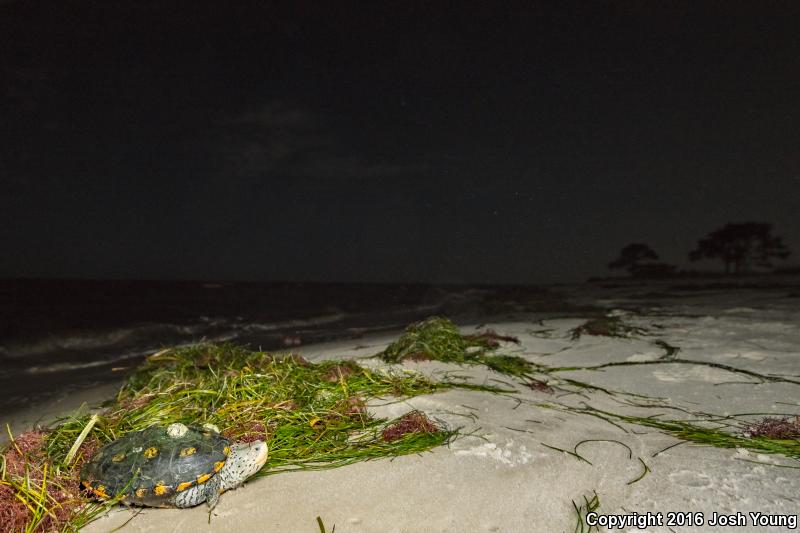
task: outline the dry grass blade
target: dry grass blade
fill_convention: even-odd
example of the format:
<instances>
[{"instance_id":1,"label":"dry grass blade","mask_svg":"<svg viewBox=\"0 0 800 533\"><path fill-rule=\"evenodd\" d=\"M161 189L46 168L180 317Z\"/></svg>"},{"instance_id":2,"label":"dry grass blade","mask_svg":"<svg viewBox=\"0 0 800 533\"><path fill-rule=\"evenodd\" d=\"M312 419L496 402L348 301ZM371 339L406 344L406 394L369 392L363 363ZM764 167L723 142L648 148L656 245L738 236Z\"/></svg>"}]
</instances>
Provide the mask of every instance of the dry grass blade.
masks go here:
<instances>
[{"instance_id":1,"label":"dry grass blade","mask_svg":"<svg viewBox=\"0 0 800 533\"><path fill-rule=\"evenodd\" d=\"M93 414L86 425L77 438L67 454L64 462L68 465L72 462L78 450L83 442L98 420L98 414Z\"/></svg>"}]
</instances>

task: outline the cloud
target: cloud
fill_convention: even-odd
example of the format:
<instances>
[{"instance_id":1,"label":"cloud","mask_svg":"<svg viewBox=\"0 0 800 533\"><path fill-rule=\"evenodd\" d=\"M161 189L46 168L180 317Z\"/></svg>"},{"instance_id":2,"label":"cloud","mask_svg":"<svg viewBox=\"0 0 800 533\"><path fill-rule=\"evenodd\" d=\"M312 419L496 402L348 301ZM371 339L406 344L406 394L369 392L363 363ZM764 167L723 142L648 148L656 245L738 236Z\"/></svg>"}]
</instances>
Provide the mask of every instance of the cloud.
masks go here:
<instances>
[{"instance_id":1,"label":"cloud","mask_svg":"<svg viewBox=\"0 0 800 533\"><path fill-rule=\"evenodd\" d=\"M338 130L323 118L308 111L286 105L279 102L271 102L257 109L249 110L237 116L227 118L222 124L223 137L220 145L222 155L230 172L237 175L253 177L264 176L279 176L331 180L372 179L392 178L415 174L427 168L427 164L411 164L404 162L392 161L365 153L347 144L347 132Z\"/></svg>"}]
</instances>

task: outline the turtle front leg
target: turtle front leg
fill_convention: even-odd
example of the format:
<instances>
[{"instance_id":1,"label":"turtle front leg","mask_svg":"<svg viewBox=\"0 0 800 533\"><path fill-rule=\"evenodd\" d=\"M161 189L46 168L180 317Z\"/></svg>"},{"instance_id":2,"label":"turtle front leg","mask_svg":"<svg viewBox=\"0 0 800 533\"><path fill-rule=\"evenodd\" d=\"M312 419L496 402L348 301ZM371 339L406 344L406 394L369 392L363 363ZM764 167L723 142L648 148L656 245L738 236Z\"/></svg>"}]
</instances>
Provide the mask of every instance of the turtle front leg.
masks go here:
<instances>
[{"instance_id":1,"label":"turtle front leg","mask_svg":"<svg viewBox=\"0 0 800 533\"><path fill-rule=\"evenodd\" d=\"M203 485L205 500L209 508L209 512L212 511L218 502L220 494L223 491L221 477L218 475L212 478Z\"/></svg>"},{"instance_id":2,"label":"turtle front leg","mask_svg":"<svg viewBox=\"0 0 800 533\"><path fill-rule=\"evenodd\" d=\"M188 508L196 506L204 502L208 504L211 510L215 506L219 498L221 486L221 482L219 476L215 476L205 483L193 486L186 490L177 493L171 501L174 506L180 508Z\"/></svg>"},{"instance_id":3,"label":"turtle front leg","mask_svg":"<svg viewBox=\"0 0 800 533\"><path fill-rule=\"evenodd\" d=\"M204 497L208 507L208 522L210 525L212 512L218 502L221 492L223 492L222 483L219 476L215 476L203 485Z\"/></svg>"},{"instance_id":4,"label":"turtle front leg","mask_svg":"<svg viewBox=\"0 0 800 533\"><path fill-rule=\"evenodd\" d=\"M205 485L197 485L176 494L172 501L175 507L182 508L188 508L196 506L207 500Z\"/></svg>"}]
</instances>

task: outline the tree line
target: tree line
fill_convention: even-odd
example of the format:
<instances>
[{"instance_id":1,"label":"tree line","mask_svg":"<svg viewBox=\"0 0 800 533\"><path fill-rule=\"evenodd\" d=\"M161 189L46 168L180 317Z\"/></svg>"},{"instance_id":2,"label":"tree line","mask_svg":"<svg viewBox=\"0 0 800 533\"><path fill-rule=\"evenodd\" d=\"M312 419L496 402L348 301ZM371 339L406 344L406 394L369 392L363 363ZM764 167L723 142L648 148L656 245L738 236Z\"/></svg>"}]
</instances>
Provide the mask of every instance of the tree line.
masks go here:
<instances>
[{"instance_id":1,"label":"tree line","mask_svg":"<svg viewBox=\"0 0 800 533\"><path fill-rule=\"evenodd\" d=\"M723 262L725 274L736 274L749 271L754 267L773 268L772 259L785 259L790 255L790 251L781 238L772 234L772 224L757 222L745 222L743 223L729 223L698 240L696 248L687 253L689 260L694 262L705 259L718 260ZM677 267L670 264L658 262L659 256L649 245L642 243L631 243L622 248L618 258L608 264L609 269L625 269L634 277L665 277L676 274Z\"/></svg>"}]
</instances>

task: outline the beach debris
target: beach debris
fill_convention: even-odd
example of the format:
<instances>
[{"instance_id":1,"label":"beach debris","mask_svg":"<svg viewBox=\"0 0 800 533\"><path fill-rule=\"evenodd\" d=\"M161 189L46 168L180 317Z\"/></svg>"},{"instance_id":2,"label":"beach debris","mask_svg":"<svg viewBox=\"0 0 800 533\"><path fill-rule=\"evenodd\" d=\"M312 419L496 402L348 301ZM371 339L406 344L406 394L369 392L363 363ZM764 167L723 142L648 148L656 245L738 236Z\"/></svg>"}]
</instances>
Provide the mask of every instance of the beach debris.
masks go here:
<instances>
[{"instance_id":1,"label":"beach debris","mask_svg":"<svg viewBox=\"0 0 800 533\"><path fill-rule=\"evenodd\" d=\"M519 343L519 338L501 335L491 330L476 335L462 335L456 325L446 318L433 316L423 321L411 324L400 337L377 356L389 363L400 363L406 361L424 361L433 360L458 364L481 365L499 373L527 379L539 370L538 365L519 356L491 353L500 346L500 341Z\"/></svg>"},{"instance_id":2,"label":"beach debris","mask_svg":"<svg viewBox=\"0 0 800 533\"><path fill-rule=\"evenodd\" d=\"M403 361L422 362L432 361L434 359L429 355L422 351L415 352L409 353L403 357Z\"/></svg>"},{"instance_id":3,"label":"beach debris","mask_svg":"<svg viewBox=\"0 0 800 533\"><path fill-rule=\"evenodd\" d=\"M172 347L168 347L160 350L148 356L148 359L153 360L157 360L168 354L168 353L172 351Z\"/></svg>"},{"instance_id":4,"label":"beach debris","mask_svg":"<svg viewBox=\"0 0 800 533\"><path fill-rule=\"evenodd\" d=\"M379 356L385 361L391 363L399 363L406 360L422 361L429 360L463 363L476 358L483 349L492 348L487 345L486 341L475 336L463 336L456 325L447 318L434 316L408 326L402 335L385 349Z\"/></svg>"},{"instance_id":5,"label":"beach debris","mask_svg":"<svg viewBox=\"0 0 800 533\"><path fill-rule=\"evenodd\" d=\"M573 340L578 340L582 335L628 338L633 336L646 334L648 332L643 328L635 327L624 324L619 316L607 316L589 320L577 327L570 330L570 335Z\"/></svg>"},{"instance_id":6,"label":"beach debris","mask_svg":"<svg viewBox=\"0 0 800 533\"><path fill-rule=\"evenodd\" d=\"M0 473L0 523L5 531L24 531L39 532L64 530L66 525L83 523L82 516L92 511L83 507L84 501L80 490L76 471L69 468L56 469L48 459L45 448L49 432L43 429L36 429L14 436L0 455L0 463L3 467ZM77 466L92 455L99 445L97 439L90 437L83 442L75 456Z\"/></svg>"},{"instance_id":7,"label":"beach debris","mask_svg":"<svg viewBox=\"0 0 800 533\"><path fill-rule=\"evenodd\" d=\"M800 439L800 416L796 416L794 419L788 418L765 417L756 422L747 425L743 430L743 434L750 438L759 438L763 437L782 440Z\"/></svg>"},{"instance_id":8,"label":"beach debris","mask_svg":"<svg viewBox=\"0 0 800 533\"><path fill-rule=\"evenodd\" d=\"M487 329L486 331L477 334L465 336L466 340L485 343L486 347L496 348L500 346L502 342L508 342L520 345L519 337L499 334L492 329Z\"/></svg>"},{"instance_id":9,"label":"beach debris","mask_svg":"<svg viewBox=\"0 0 800 533\"><path fill-rule=\"evenodd\" d=\"M324 381L335 383L340 381L360 371L360 369L357 364L347 361L333 366L320 377Z\"/></svg>"},{"instance_id":10,"label":"beach debris","mask_svg":"<svg viewBox=\"0 0 800 533\"><path fill-rule=\"evenodd\" d=\"M143 394L138 396L127 398L119 402L121 408L128 410L138 409L146 405L153 399L154 395L150 394Z\"/></svg>"},{"instance_id":11,"label":"beach debris","mask_svg":"<svg viewBox=\"0 0 800 533\"><path fill-rule=\"evenodd\" d=\"M392 363L399 363L410 357L420 360L423 356L433 360L461 362L468 358L467 349L469 345L457 328L451 321L443 317L431 317L425 320L409 325L401 336L384 350L379 356L385 361Z\"/></svg>"},{"instance_id":12,"label":"beach debris","mask_svg":"<svg viewBox=\"0 0 800 533\"><path fill-rule=\"evenodd\" d=\"M363 397L351 396L342 400L335 404L333 410L341 413L346 416L352 416L365 417L367 414L366 403Z\"/></svg>"},{"instance_id":13,"label":"beach debris","mask_svg":"<svg viewBox=\"0 0 800 533\"><path fill-rule=\"evenodd\" d=\"M300 355L296 354L289 354L277 360L277 362L282 363L290 363L304 367L310 367L311 363L305 358Z\"/></svg>"},{"instance_id":14,"label":"beach debris","mask_svg":"<svg viewBox=\"0 0 800 533\"><path fill-rule=\"evenodd\" d=\"M23 472L26 465L26 460L39 458L42 454L42 450L46 433L43 429L36 429L24 432L12 438L4 455L5 469L13 475L19 475Z\"/></svg>"},{"instance_id":15,"label":"beach debris","mask_svg":"<svg viewBox=\"0 0 800 533\"><path fill-rule=\"evenodd\" d=\"M543 392L548 394L552 394L555 392L553 388L549 384L542 380L531 378L524 384L529 388L536 391Z\"/></svg>"},{"instance_id":16,"label":"beach debris","mask_svg":"<svg viewBox=\"0 0 800 533\"><path fill-rule=\"evenodd\" d=\"M225 430L223 434L225 437L235 441L248 443L261 440L266 442L268 438L268 429L266 424L261 421L251 421L251 422L231 427Z\"/></svg>"},{"instance_id":17,"label":"beach debris","mask_svg":"<svg viewBox=\"0 0 800 533\"><path fill-rule=\"evenodd\" d=\"M261 469L267 460L268 449L263 440L237 444L222 436L213 428L190 427L180 423L172 423L168 427L152 426L143 430L131 432L101 448L90 462L86 463L81 472L81 486L101 501L120 497L122 503L149 506L193 507L205 501L211 509L215 506L221 493L236 488Z\"/></svg>"},{"instance_id":18,"label":"beach debris","mask_svg":"<svg viewBox=\"0 0 800 533\"><path fill-rule=\"evenodd\" d=\"M382 432L382 437L384 441L389 442L395 441L411 433L435 433L441 431L424 413L418 410L413 410L403 416L395 422L387 427Z\"/></svg>"},{"instance_id":19,"label":"beach debris","mask_svg":"<svg viewBox=\"0 0 800 533\"><path fill-rule=\"evenodd\" d=\"M284 335L282 338L282 342L284 346L298 346L302 344L302 340L300 336L294 335Z\"/></svg>"}]
</instances>

